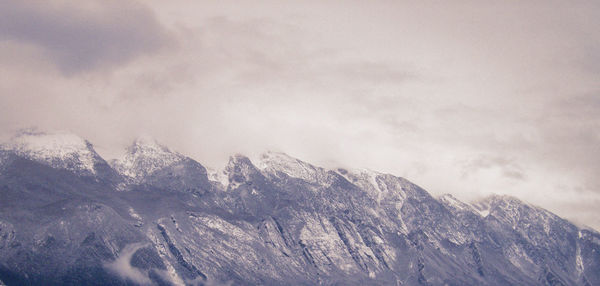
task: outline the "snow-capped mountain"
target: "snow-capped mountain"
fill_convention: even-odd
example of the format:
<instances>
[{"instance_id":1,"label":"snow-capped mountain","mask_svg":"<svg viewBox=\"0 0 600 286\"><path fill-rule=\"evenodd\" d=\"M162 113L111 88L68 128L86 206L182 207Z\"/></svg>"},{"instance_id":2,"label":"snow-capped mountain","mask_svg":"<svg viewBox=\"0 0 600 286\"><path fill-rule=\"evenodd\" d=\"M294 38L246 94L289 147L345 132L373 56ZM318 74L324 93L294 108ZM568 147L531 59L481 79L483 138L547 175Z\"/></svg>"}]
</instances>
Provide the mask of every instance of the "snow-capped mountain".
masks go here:
<instances>
[{"instance_id":1,"label":"snow-capped mountain","mask_svg":"<svg viewBox=\"0 0 600 286\"><path fill-rule=\"evenodd\" d=\"M110 162L112 167L120 173L138 182L146 176L151 174L154 172L184 160L186 157L170 150L153 139L148 137L140 137L134 141L132 145L127 148L127 152L123 158L114 160Z\"/></svg>"},{"instance_id":2,"label":"snow-capped mountain","mask_svg":"<svg viewBox=\"0 0 600 286\"><path fill-rule=\"evenodd\" d=\"M192 159L174 151L160 144L154 139L147 137L140 137L134 141L132 145L127 148L127 151L123 158L111 161L111 166L133 185L143 184L161 188L166 190L195 192L202 194L204 189L211 189L210 184L208 181L206 169L200 164Z\"/></svg>"},{"instance_id":3,"label":"snow-capped mountain","mask_svg":"<svg viewBox=\"0 0 600 286\"><path fill-rule=\"evenodd\" d=\"M49 133L33 130L22 130L18 132L7 142L0 144L0 153L5 154L0 156L0 166L4 164L11 156L15 156L38 162L56 169L61 169L70 171L80 175L95 177L97 179L107 179L114 182L116 173L108 164L94 149L92 144L86 140L74 134L63 131Z\"/></svg>"},{"instance_id":4,"label":"snow-capped mountain","mask_svg":"<svg viewBox=\"0 0 600 286\"><path fill-rule=\"evenodd\" d=\"M260 155L257 165L257 167L266 173L272 176L278 176L278 173L294 178L298 178L311 183L322 183L327 181L328 177L327 170L312 165L290 156L284 153L278 152L267 152Z\"/></svg>"},{"instance_id":5,"label":"snow-capped mountain","mask_svg":"<svg viewBox=\"0 0 600 286\"><path fill-rule=\"evenodd\" d=\"M548 211L507 196L493 196L474 203L462 202L449 194L435 198L418 186L403 178L368 170L325 169L281 153L267 152L254 161L242 155L233 155L223 170L208 172L200 163L146 138L134 141L124 156L108 165L85 140L70 134L29 133L18 135L0 151L0 280L9 285L196 285L232 284L237 285L600 285L600 234L594 230L582 229Z\"/></svg>"},{"instance_id":6,"label":"snow-capped mountain","mask_svg":"<svg viewBox=\"0 0 600 286\"><path fill-rule=\"evenodd\" d=\"M60 168L83 173L96 174L96 165L104 161L95 151L90 143L76 135L66 132L46 133L26 130L18 133L8 142L3 145L3 149L10 150L21 156L49 165L55 168Z\"/></svg>"}]
</instances>

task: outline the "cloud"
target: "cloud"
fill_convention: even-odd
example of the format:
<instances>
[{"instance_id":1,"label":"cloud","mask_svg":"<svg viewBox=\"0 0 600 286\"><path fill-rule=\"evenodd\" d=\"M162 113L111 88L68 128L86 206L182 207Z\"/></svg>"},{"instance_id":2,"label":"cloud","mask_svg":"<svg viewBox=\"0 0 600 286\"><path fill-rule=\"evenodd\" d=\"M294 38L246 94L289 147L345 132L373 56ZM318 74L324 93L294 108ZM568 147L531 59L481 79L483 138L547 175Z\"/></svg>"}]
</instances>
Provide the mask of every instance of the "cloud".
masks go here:
<instances>
[{"instance_id":1,"label":"cloud","mask_svg":"<svg viewBox=\"0 0 600 286\"><path fill-rule=\"evenodd\" d=\"M497 157L483 156L483 155L464 163L462 173L463 171L463 177L473 176L477 176L478 170L492 169L496 169L500 170L501 175L505 177L510 179L521 180L525 180L526 176L523 172L521 167L513 160L501 157Z\"/></svg>"},{"instance_id":2,"label":"cloud","mask_svg":"<svg viewBox=\"0 0 600 286\"><path fill-rule=\"evenodd\" d=\"M140 55L153 52L168 44L171 39L168 33L157 20L152 11L140 3L131 0L123 1L110 0L106 1L87 0L74 2L60 1L0 1L0 41L12 41L37 47L53 61L64 74L69 75L100 68L114 67L132 60Z\"/></svg>"},{"instance_id":3,"label":"cloud","mask_svg":"<svg viewBox=\"0 0 600 286\"><path fill-rule=\"evenodd\" d=\"M452 193L464 201L493 192L514 195L563 215L576 214L576 207L562 205L565 195L582 204L600 193L599 172L600 125L597 48L600 44L598 2L531 1L526 4L502 3L490 5L474 1L460 1L445 6L430 0L413 3L395 1L372 1L368 6L352 2L295 1L281 5L271 1L234 1L204 2L147 0L141 4L129 1L46 2L6 1L0 3L0 60L6 68L0 70L0 132L36 125L44 129L67 129L86 137L108 158L115 156L138 134L145 133L211 167L223 166L232 153L251 155L269 149L282 151L326 167L365 167L406 177L434 194Z\"/></svg>"},{"instance_id":4,"label":"cloud","mask_svg":"<svg viewBox=\"0 0 600 286\"><path fill-rule=\"evenodd\" d=\"M134 243L126 246L122 249L119 255L115 261L109 263L105 263L105 267L109 270L115 273L125 280L129 280L134 282L140 285L148 285L152 284L152 283L147 274L132 266L131 265L131 259L136 251L143 247L147 246L147 243Z\"/></svg>"}]
</instances>

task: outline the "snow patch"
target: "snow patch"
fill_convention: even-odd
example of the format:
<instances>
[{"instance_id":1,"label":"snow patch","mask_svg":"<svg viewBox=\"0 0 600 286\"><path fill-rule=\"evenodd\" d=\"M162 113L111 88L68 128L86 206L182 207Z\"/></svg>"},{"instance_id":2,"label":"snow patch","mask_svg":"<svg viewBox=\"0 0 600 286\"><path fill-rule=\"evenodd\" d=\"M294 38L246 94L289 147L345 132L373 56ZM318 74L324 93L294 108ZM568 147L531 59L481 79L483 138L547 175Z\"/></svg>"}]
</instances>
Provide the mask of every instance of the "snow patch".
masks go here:
<instances>
[{"instance_id":1,"label":"snow patch","mask_svg":"<svg viewBox=\"0 0 600 286\"><path fill-rule=\"evenodd\" d=\"M335 228L328 220L310 216L305 216L305 224L300 233L300 238L319 266L323 265L327 265L329 260L330 260L342 270L347 273L357 272L357 267L338 234Z\"/></svg>"},{"instance_id":2,"label":"snow patch","mask_svg":"<svg viewBox=\"0 0 600 286\"><path fill-rule=\"evenodd\" d=\"M160 239L156 236L154 232L149 229L146 235L148 236L154 244L162 261L163 261L167 269L165 274L174 285L180 286L184 286L185 282L177 275L177 272L173 266L167 258L168 257L167 250L165 246Z\"/></svg>"},{"instance_id":3,"label":"snow patch","mask_svg":"<svg viewBox=\"0 0 600 286\"><path fill-rule=\"evenodd\" d=\"M9 142L3 146L7 149L12 150L17 154L28 158L51 166L56 168L67 169L73 171L86 171L95 174L95 164L99 157L93 149L90 143L76 135L66 132L45 133L41 132L26 131L22 131L12 138Z\"/></svg>"},{"instance_id":4,"label":"snow patch","mask_svg":"<svg viewBox=\"0 0 600 286\"><path fill-rule=\"evenodd\" d=\"M493 200L493 197L489 198L487 198L479 201L473 202L472 201L471 205L476 212L478 214L483 218L487 217L490 213L492 207L492 203L491 200Z\"/></svg>"},{"instance_id":5,"label":"snow patch","mask_svg":"<svg viewBox=\"0 0 600 286\"><path fill-rule=\"evenodd\" d=\"M270 151L261 155L256 166L259 169L264 172L272 174L276 174L276 172L280 172L284 173L290 177L301 179L311 183L317 183L323 181L326 177L326 170L322 168L314 166L298 159L292 157L284 153Z\"/></svg>"},{"instance_id":6,"label":"snow patch","mask_svg":"<svg viewBox=\"0 0 600 286\"><path fill-rule=\"evenodd\" d=\"M130 216L135 219L138 220L142 220L142 217L136 212L135 211L132 207L129 207L128 211Z\"/></svg>"},{"instance_id":7,"label":"snow patch","mask_svg":"<svg viewBox=\"0 0 600 286\"><path fill-rule=\"evenodd\" d=\"M449 194L445 194L440 197L438 199L446 205L458 210L463 211L469 211L472 209L468 205L460 201L453 196Z\"/></svg>"},{"instance_id":8,"label":"snow patch","mask_svg":"<svg viewBox=\"0 0 600 286\"><path fill-rule=\"evenodd\" d=\"M577 243L576 250L576 270L578 274L579 275L583 274L585 269L581 253L581 249L579 243Z\"/></svg>"},{"instance_id":9,"label":"snow patch","mask_svg":"<svg viewBox=\"0 0 600 286\"><path fill-rule=\"evenodd\" d=\"M224 171L225 170L217 170L209 168L207 168L207 172L209 180L213 181L218 182L224 187L226 188L229 184L229 179L227 175Z\"/></svg>"},{"instance_id":10,"label":"snow patch","mask_svg":"<svg viewBox=\"0 0 600 286\"><path fill-rule=\"evenodd\" d=\"M484 210L478 210L478 213L483 217L487 217L489 215L490 211L491 210L488 209Z\"/></svg>"},{"instance_id":11,"label":"snow patch","mask_svg":"<svg viewBox=\"0 0 600 286\"><path fill-rule=\"evenodd\" d=\"M342 169L337 169L336 172L350 182L358 186L362 189L366 191L370 197L376 201L379 206L389 191L384 181L385 179L382 173L363 168L364 169L354 169L350 170Z\"/></svg>"},{"instance_id":12,"label":"snow patch","mask_svg":"<svg viewBox=\"0 0 600 286\"><path fill-rule=\"evenodd\" d=\"M185 156L178 153L174 152L163 146L153 139L146 137L139 137L128 149L128 151L124 157L110 163L118 172L138 182L146 176L154 172L185 159Z\"/></svg>"},{"instance_id":13,"label":"snow patch","mask_svg":"<svg viewBox=\"0 0 600 286\"><path fill-rule=\"evenodd\" d=\"M247 242L252 241L253 237L245 230L216 216L210 215L199 217L193 217L193 220L214 231L216 231L232 236L241 241ZM197 229L198 233L202 233L202 229Z\"/></svg>"}]
</instances>

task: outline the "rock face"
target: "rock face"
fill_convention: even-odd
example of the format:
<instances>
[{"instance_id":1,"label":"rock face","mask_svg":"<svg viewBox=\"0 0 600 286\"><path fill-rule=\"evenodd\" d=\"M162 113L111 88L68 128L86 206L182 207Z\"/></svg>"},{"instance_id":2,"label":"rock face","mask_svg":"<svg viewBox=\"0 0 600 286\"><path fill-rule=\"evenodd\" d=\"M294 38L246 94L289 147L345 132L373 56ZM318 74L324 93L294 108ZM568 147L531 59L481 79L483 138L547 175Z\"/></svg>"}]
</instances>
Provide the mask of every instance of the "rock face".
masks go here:
<instances>
[{"instance_id":1,"label":"rock face","mask_svg":"<svg viewBox=\"0 0 600 286\"><path fill-rule=\"evenodd\" d=\"M592 230L582 229L545 210L506 196L494 196L472 204L461 202L448 194L436 199L419 187L403 178L371 171L326 170L280 153L266 153L255 162L241 155L232 156L225 169L209 176L201 164L150 140L136 140L123 159L107 164L88 142L73 135L28 133L2 146L0 152L0 284L13 285L208 285L229 283L236 285L600 285L600 234Z\"/></svg>"}]
</instances>

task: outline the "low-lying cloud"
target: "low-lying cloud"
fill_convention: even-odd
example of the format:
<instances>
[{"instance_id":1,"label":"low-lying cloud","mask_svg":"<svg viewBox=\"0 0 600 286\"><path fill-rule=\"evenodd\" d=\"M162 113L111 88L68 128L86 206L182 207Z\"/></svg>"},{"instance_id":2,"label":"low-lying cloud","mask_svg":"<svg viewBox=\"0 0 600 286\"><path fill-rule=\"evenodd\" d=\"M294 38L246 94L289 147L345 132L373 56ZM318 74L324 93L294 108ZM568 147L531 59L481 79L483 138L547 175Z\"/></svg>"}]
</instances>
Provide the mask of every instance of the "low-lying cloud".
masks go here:
<instances>
[{"instance_id":1,"label":"low-lying cloud","mask_svg":"<svg viewBox=\"0 0 600 286\"><path fill-rule=\"evenodd\" d=\"M487 3L463 0L444 5L437 2L370 1L368 7L356 2L293 1L283 5L267 1L238 2L143 1L31 2L5 1L0 3L0 91L0 133L34 125L47 130L70 130L90 140L107 160L117 155L138 135L147 134L208 166L218 168L224 165L229 155L239 153L250 155L270 149L283 152L325 167L365 167L406 177L434 194L451 193L464 201L495 193L513 195L584 224L600 227L600 213L589 203L600 199L600 185L596 174L600 173L600 87L598 83L599 62L595 52L600 45L600 5L596 2L532 1L525 3Z\"/></svg>"},{"instance_id":2,"label":"low-lying cloud","mask_svg":"<svg viewBox=\"0 0 600 286\"><path fill-rule=\"evenodd\" d=\"M135 252L140 249L148 245L147 243L134 243L126 246L122 249L119 255L115 261L109 263L105 263L105 267L125 280L133 281L139 285L151 285L152 283L147 274L148 273L144 273L139 269L131 266L131 260Z\"/></svg>"}]
</instances>

